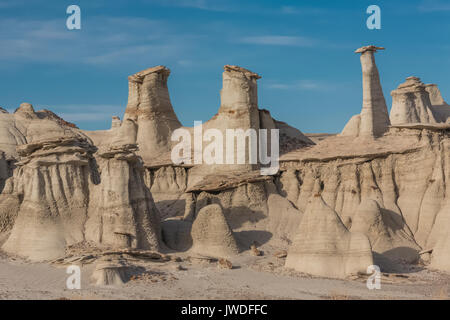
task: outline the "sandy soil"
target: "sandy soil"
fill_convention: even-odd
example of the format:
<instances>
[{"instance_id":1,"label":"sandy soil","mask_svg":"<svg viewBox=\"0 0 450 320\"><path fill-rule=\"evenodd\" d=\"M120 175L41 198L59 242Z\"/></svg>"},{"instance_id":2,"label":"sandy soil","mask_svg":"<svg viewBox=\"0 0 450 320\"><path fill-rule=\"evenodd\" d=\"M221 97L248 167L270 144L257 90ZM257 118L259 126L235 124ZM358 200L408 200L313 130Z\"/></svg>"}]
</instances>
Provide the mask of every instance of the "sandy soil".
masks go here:
<instances>
[{"instance_id":1,"label":"sandy soil","mask_svg":"<svg viewBox=\"0 0 450 320\"><path fill-rule=\"evenodd\" d=\"M182 262L145 262L145 271L135 276L123 286L94 287L90 278L94 268L93 264L82 266L81 290L70 290L66 288L66 280L68 276L64 267L40 263L29 263L17 258L0 256L0 299L448 299L447 293L450 285L450 275L429 270L416 266L408 266L402 274L382 274L381 290L369 290L366 286L366 278L358 277L347 280L337 280L312 277L283 268L284 260L273 256L273 252L266 252L262 257L254 257L248 251L232 261L233 269L219 269L217 263L188 258L187 254L181 256Z\"/></svg>"}]
</instances>

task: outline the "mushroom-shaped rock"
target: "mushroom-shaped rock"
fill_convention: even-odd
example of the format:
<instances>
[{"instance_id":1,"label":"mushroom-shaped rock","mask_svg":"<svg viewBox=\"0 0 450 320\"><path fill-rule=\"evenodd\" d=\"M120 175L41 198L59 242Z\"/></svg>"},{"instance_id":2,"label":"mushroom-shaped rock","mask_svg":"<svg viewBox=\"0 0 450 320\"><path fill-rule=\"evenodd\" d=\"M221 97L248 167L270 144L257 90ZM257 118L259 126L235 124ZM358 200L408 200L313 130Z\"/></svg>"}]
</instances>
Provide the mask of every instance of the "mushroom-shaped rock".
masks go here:
<instances>
[{"instance_id":1,"label":"mushroom-shaped rock","mask_svg":"<svg viewBox=\"0 0 450 320\"><path fill-rule=\"evenodd\" d=\"M370 138L382 136L388 129L390 122L386 103L382 89L379 73L375 61L374 53L380 50L384 50L384 48L371 45L357 49L355 53L361 54L361 59L363 87L363 105L359 121L359 126L355 123L359 120L357 119L352 119L351 130L349 127L340 134L345 135L354 135L355 128L359 127L358 135L356 136L370 137Z\"/></svg>"},{"instance_id":2,"label":"mushroom-shaped rock","mask_svg":"<svg viewBox=\"0 0 450 320\"><path fill-rule=\"evenodd\" d=\"M63 255L67 246L84 240L84 226L87 216L87 205L89 201L89 194L88 187L90 179L90 169L89 164L92 157L93 147L87 140L73 136L59 139L37 141L18 147L18 153L22 157L14 174L15 193L23 198L9 238L2 247L3 251L23 256L35 261L55 259Z\"/></svg>"},{"instance_id":3,"label":"mushroom-shaped rock","mask_svg":"<svg viewBox=\"0 0 450 320\"><path fill-rule=\"evenodd\" d=\"M96 200L90 202L89 213L89 218L86 224L86 239L104 245L116 248L133 248L159 250L161 232L160 228L159 213L155 205L151 194L144 182L144 170L141 158L134 152L138 149L135 144L122 144L120 145L112 145L105 150L100 151L98 160L101 173L100 184L93 186L90 191L92 199ZM122 127L126 128L127 124L122 124ZM128 119L125 123L132 122Z\"/></svg>"},{"instance_id":4,"label":"mushroom-shaped rock","mask_svg":"<svg viewBox=\"0 0 450 320\"><path fill-rule=\"evenodd\" d=\"M381 85L379 73L375 61L374 53L378 50L385 50L381 47L371 46L366 46L355 51L361 54L361 61L363 77L363 107L361 113L360 135L365 136L379 136L386 132L388 127L390 124L387 107Z\"/></svg>"},{"instance_id":5,"label":"mushroom-shaped rock","mask_svg":"<svg viewBox=\"0 0 450 320\"><path fill-rule=\"evenodd\" d=\"M198 213L192 226L191 234L193 243L192 251L198 254L216 257L231 257L239 252L232 230L231 230L220 206L216 204L211 204L201 209Z\"/></svg>"},{"instance_id":6,"label":"mushroom-shaped rock","mask_svg":"<svg viewBox=\"0 0 450 320\"><path fill-rule=\"evenodd\" d=\"M297 231L297 233L289 250L285 266L306 273L318 276L337 278L344 278L352 274L363 273L367 273L367 267L373 264L373 260L371 248L369 240L365 235L358 233L351 233L344 225L336 212L325 203L321 196L316 196L308 206Z\"/></svg>"},{"instance_id":7,"label":"mushroom-shaped rock","mask_svg":"<svg viewBox=\"0 0 450 320\"><path fill-rule=\"evenodd\" d=\"M90 191L91 198L96 200L90 202L89 213L89 218L86 224L86 239L102 245L118 248L133 248L159 250L161 234L159 213L154 203L153 198L144 181L144 169L141 157L135 153L138 149L136 143L136 126L134 121L128 118L116 130L109 146L98 151L98 162L101 174L100 179L101 183L93 186Z\"/></svg>"}]
</instances>

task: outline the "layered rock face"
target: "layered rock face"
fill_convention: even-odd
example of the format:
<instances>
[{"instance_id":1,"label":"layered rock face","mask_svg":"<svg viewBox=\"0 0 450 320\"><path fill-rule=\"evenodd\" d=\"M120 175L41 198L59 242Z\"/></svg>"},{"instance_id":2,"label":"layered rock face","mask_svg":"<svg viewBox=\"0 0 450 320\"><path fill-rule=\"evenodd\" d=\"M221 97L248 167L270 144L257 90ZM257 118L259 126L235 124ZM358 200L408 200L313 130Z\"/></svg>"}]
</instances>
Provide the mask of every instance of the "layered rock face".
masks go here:
<instances>
[{"instance_id":1,"label":"layered rock face","mask_svg":"<svg viewBox=\"0 0 450 320\"><path fill-rule=\"evenodd\" d=\"M19 209L21 199L18 194L14 194L14 189L13 178L9 176L11 176L12 167L10 169L8 163L5 159L5 154L0 152L0 246L5 239L5 234L8 234L14 225Z\"/></svg>"},{"instance_id":2,"label":"layered rock face","mask_svg":"<svg viewBox=\"0 0 450 320\"><path fill-rule=\"evenodd\" d=\"M6 180L9 176L9 166L4 152L0 151L0 192L4 190L3 189L5 185Z\"/></svg>"},{"instance_id":3,"label":"layered rock face","mask_svg":"<svg viewBox=\"0 0 450 320\"><path fill-rule=\"evenodd\" d=\"M437 122L431 108L432 108L429 92L419 78L415 77L408 77L405 83L401 84L397 89L391 92L393 98L393 102L390 117L392 125L414 123L429 123L433 124ZM436 101L437 97L434 98Z\"/></svg>"},{"instance_id":4,"label":"layered rock face","mask_svg":"<svg viewBox=\"0 0 450 320\"><path fill-rule=\"evenodd\" d=\"M29 182L22 181L23 172L27 172L30 179L34 176L31 169L26 165L27 161L33 164L33 168L39 167L41 163L40 159L42 155L43 171L50 167L49 161L54 164L60 161L64 164L67 159L64 155L67 149L70 158L71 150L77 150L77 147L70 148L65 146L71 144L72 139L86 140L86 136L77 133L74 125L64 121L53 113L46 110L35 112L33 106L28 103L22 103L12 115L2 109L0 113L0 148L1 152L0 165L0 239L8 235L15 223L21 203L24 199L23 186L30 187ZM22 158L21 162L15 163ZM38 152L34 151L44 148Z\"/></svg>"},{"instance_id":5,"label":"layered rock face","mask_svg":"<svg viewBox=\"0 0 450 320\"><path fill-rule=\"evenodd\" d=\"M429 94L431 103L433 106L447 105L447 104L443 98L439 89L437 85L435 84L426 84L425 86L426 90Z\"/></svg>"},{"instance_id":6,"label":"layered rock face","mask_svg":"<svg viewBox=\"0 0 450 320\"><path fill-rule=\"evenodd\" d=\"M220 94L221 98L221 105L217 114L210 120L204 124L205 130L210 129L217 129L222 133L223 137L227 136L227 129L234 129L246 131L254 128L256 136L252 137L257 144L258 134L260 127L260 121L258 105L257 80L261 78L259 75L241 67L225 65L223 75L223 87ZM249 159L250 150L250 136L245 144L241 144L233 137L233 150L227 149L227 141L223 145L224 162L227 162L226 157L231 154L235 154L230 164L212 165L205 165L201 170L208 170L208 172L218 172L249 171L259 169L258 163L251 163ZM244 163L238 163L238 153L244 154L245 158Z\"/></svg>"},{"instance_id":7,"label":"layered rock face","mask_svg":"<svg viewBox=\"0 0 450 320\"><path fill-rule=\"evenodd\" d=\"M170 74L170 70L163 66L157 66L137 73L129 77L129 94L127 107L125 111L124 120L129 119L134 120L137 124L137 143L139 146L139 153L145 160L158 157L158 154L170 151L171 144L170 139L172 132L181 125L173 109L170 99L167 83L168 78Z\"/></svg>"},{"instance_id":8,"label":"layered rock face","mask_svg":"<svg viewBox=\"0 0 450 320\"><path fill-rule=\"evenodd\" d=\"M436 84L426 84L426 89L429 94L432 106L431 108L438 122L446 123L450 123L450 105L447 104L443 98L439 89Z\"/></svg>"},{"instance_id":9,"label":"layered rock face","mask_svg":"<svg viewBox=\"0 0 450 320\"><path fill-rule=\"evenodd\" d=\"M240 172L249 172L270 166L261 162L260 152L262 147L265 147L266 155L271 158L272 151L278 150L277 154L312 145L315 144L298 130L282 122L274 120L268 110L258 108L258 101L257 80L261 78L259 75L247 69L237 66L225 65L223 75L223 87L221 91L221 105L217 114L203 125L203 130L212 129L220 133L224 140L219 147L223 150L223 163L219 165L204 163L191 169L191 180L189 185L196 183L204 177L210 174ZM203 141L201 150L193 150L193 152L204 152L210 142ZM260 140L260 129L265 130L266 138L263 145ZM240 132L246 135L244 139L232 136ZM273 129L278 130L278 139L272 131ZM238 154L244 155L243 159L239 159ZM196 127L190 130L195 133ZM252 150L256 151L251 158Z\"/></svg>"},{"instance_id":10,"label":"layered rock face","mask_svg":"<svg viewBox=\"0 0 450 320\"><path fill-rule=\"evenodd\" d=\"M344 225L335 211L327 205L319 195L313 199L306 210L298 229L297 234L288 252L286 263L286 268L292 268L298 271L314 275L335 278L344 278L352 274L363 273L367 273L367 267L373 265L373 260L371 246L369 240L365 235L356 233L351 233Z\"/></svg>"},{"instance_id":11,"label":"layered rock face","mask_svg":"<svg viewBox=\"0 0 450 320\"><path fill-rule=\"evenodd\" d=\"M302 216L301 212L286 198L280 195L273 177L265 176L263 180L256 175L244 177L218 176L209 178L209 182L194 190L187 190L193 193L193 201L191 205L186 207L185 217L194 217L204 208L212 204L216 204L220 206L226 219L236 238L243 247L249 247L254 241L261 243L271 242L282 246L293 239Z\"/></svg>"},{"instance_id":12,"label":"layered rock face","mask_svg":"<svg viewBox=\"0 0 450 320\"><path fill-rule=\"evenodd\" d=\"M433 249L432 253L431 266L432 268L445 271L450 272L450 254L448 249L450 244L450 232L448 226L450 223L450 192L446 191L446 201L440 213L437 218L433 228L432 238L431 239L432 241L428 247L425 248L429 249Z\"/></svg>"},{"instance_id":13,"label":"layered rock face","mask_svg":"<svg viewBox=\"0 0 450 320\"><path fill-rule=\"evenodd\" d=\"M23 109L29 109L30 104L23 104L17 109L15 114L10 114L5 111L0 113L0 150L4 151L6 157L17 157L16 148L17 146L26 143L26 125L31 121L21 114L27 114ZM37 116L31 118L37 119Z\"/></svg>"},{"instance_id":14,"label":"layered rock face","mask_svg":"<svg viewBox=\"0 0 450 320\"><path fill-rule=\"evenodd\" d=\"M233 176L238 173L249 172L260 168L259 160L252 164L249 159L249 134L241 144L242 140L234 138L234 146L232 150L234 154L231 164L226 164L227 146L227 129L238 129L245 133L252 128L257 135L253 136L258 140L258 129L267 129L267 155L271 156L272 149L271 140L271 129L279 129L279 150L280 154L297 149L314 145L301 131L277 120L273 119L269 111L264 109L258 109L257 82L260 76L246 69L236 66L225 66L223 74L223 88L221 92L222 102L218 114L202 125L202 132L199 132L200 127L182 127L189 132L191 145L191 154L187 154L192 156L190 164L173 165L169 155L160 157L166 160L147 162L146 181L153 195L159 210L164 218L171 217L184 210L185 196L184 192L187 188L194 187L204 179L208 180L209 176L225 175L229 174ZM213 158L216 153L211 151L210 146L218 141L213 137L202 141L202 136L209 128L224 139L218 145L218 149L222 148L224 164L210 164L203 160L201 164L195 164L195 151L199 152L201 158L205 154L212 154ZM246 156L241 164L237 162L238 151ZM199 142L194 141L196 135L201 138ZM196 149L198 145L202 147ZM262 146L258 145L258 149Z\"/></svg>"},{"instance_id":15,"label":"layered rock face","mask_svg":"<svg viewBox=\"0 0 450 320\"><path fill-rule=\"evenodd\" d=\"M372 249L376 253L381 254L392 260L402 259L411 262L417 261L417 252L420 248L412 239L410 235L402 229L387 211L386 209L382 209L377 201L369 198L366 198L361 201L351 222L350 231L360 233L367 235L370 241Z\"/></svg>"},{"instance_id":16,"label":"layered rock face","mask_svg":"<svg viewBox=\"0 0 450 320\"><path fill-rule=\"evenodd\" d=\"M367 46L354 51L361 54L361 60L363 79L363 105L361 114L353 117L345 127L341 134L345 136L379 137L385 133L389 127L390 123L387 107L382 89L378 70L375 61L374 53L379 50L383 50L384 48L372 46Z\"/></svg>"},{"instance_id":17,"label":"layered rock face","mask_svg":"<svg viewBox=\"0 0 450 320\"><path fill-rule=\"evenodd\" d=\"M79 137L70 137L36 141L19 147L18 151L22 159L17 165L13 179L13 194L18 195L20 206L10 236L2 248L7 252L24 256L32 260L47 260L56 258L63 255L67 246L84 240L84 227L87 217L87 208L89 201L89 193L88 189L90 174L89 164L93 150L89 142Z\"/></svg>"},{"instance_id":18,"label":"layered rock face","mask_svg":"<svg viewBox=\"0 0 450 320\"><path fill-rule=\"evenodd\" d=\"M86 224L86 239L105 246L116 248L135 248L159 250L160 246L160 239L159 216L151 195L144 181L144 168L141 158L136 155L138 149L136 143L136 125L132 120L126 119L118 130L109 147L103 149L98 152L98 159L100 175L100 184L91 187L92 199L96 199L90 204L89 213L89 219Z\"/></svg>"},{"instance_id":19,"label":"layered rock face","mask_svg":"<svg viewBox=\"0 0 450 320\"><path fill-rule=\"evenodd\" d=\"M68 132L77 129L75 125L62 119L52 112L48 110L35 111L33 106L29 103L22 103L15 111L12 115L4 110L0 113L0 149L5 153L6 159L17 158L18 154L16 150L17 146L24 144L33 140L35 136L39 139L45 139L45 137L56 137L60 135L59 131L61 127L67 128ZM45 131L43 127L46 127Z\"/></svg>"},{"instance_id":20,"label":"layered rock face","mask_svg":"<svg viewBox=\"0 0 450 320\"><path fill-rule=\"evenodd\" d=\"M357 143L353 139L341 137L330 138L313 148L304 155L300 154L291 160L281 158L282 168L282 191L301 211L305 211L305 204L316 192L318 183L321 187L323 200L339 214L344 224L350 229L355 221L361 226L379 216L372 203L370 211L359 206L369 199L375 200L380 205L384 224L388 227L391 240L387 239L389 246L374 246L379 254L394 250L398 258L408 258L419 250L417 245L421 248L432 248L441 237L440 233L446 224L445 220L440 222L446 215L448 197L447 186L449 179L449 149L448 129L438 129L406 128L392 128L388 135L380 139L378 143L369 144L365 151L365 141ZM358 218L359 212L364 212L365 222ZM331 152L321 153L330 147L336 148ZM288 170L294 170L295 174L288 175ZM400 250L396 249L402 247L411 249Z\"/></svg>"},{"instance_id":21,"label":"layered rock face","mask_svg":"<svg viewBox=\"0 0 450 320\"><path fill-rule=\"evenodd\" d=\"M8 172L5 182L2 175L2 193L0 197L0 242L6 236L6 240L2 248L6 252L20 255L35 261L50 260L63 256L68 246L88 240L100 246L116 248L128 247L159 250L160 246L159 216L149 191L144 182L144 169L141 158L136 155L136 124L129 119L112 131L116 133L108 139L108 145L99 151L85 134L69 123L49 112L35 112L30 104L23 104L9 120L8 126L20 125L20 131L26 143L17 146L14 174L11 178Z\"/></svg>"}]
</instances>

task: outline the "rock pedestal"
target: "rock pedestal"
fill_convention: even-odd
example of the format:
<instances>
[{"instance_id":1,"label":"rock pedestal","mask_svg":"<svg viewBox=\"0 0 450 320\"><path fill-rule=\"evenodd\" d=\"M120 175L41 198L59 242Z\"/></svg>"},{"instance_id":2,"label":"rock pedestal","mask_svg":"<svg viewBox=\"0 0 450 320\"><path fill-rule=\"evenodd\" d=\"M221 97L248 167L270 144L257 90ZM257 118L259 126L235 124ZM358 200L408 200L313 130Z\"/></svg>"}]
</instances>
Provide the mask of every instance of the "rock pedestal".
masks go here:
<instances>
[{"instance_id":1,"label":"rock pedestal","mask_svg":"<svg viewBox=\"0 0 450 320\"><path fill-rule=\"evenodd\" d=\"M378 70L375 61L374 53L379 50L384 50L384 48L371 45L357 49L355 52L361 54L361 59L363 87L363 106L360 115L354 116L345 127L341 134L345 136L357 136L373 138L382 136L388 129L390 122L386 103L382 89Z\"/></svg>"}]
</instances>

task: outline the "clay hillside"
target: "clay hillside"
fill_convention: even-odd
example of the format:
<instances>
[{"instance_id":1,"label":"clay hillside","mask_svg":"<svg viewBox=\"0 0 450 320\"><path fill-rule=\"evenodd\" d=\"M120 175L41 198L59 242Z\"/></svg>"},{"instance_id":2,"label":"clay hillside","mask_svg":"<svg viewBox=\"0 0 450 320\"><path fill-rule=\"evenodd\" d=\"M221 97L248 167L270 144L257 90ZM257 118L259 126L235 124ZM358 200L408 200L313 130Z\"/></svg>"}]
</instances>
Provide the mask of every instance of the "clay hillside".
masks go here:
<instances>
[{"instance_id":1,"label":"clay hillside","mask_svg":"<svg viewBox=\"0 0 450 320\"><path fill-rule=\"evenodd\" d=\"M7 256L48 263L96 263L93 277L97 284L119 284L127 281L125 271L144 260L166 261L180 256L219 261L219 265L228 268L235 257L275 252L282 258L285 268L321 277L342 278L366 273L368 266L375 264L387 271L421 263L427 268L450 272L450 115L450 109L435 84L425 84L417 77L409 77L392 92L393 104L389 115L374 54L384 48L368 46L356 50L361 59L363 96L361 112L350 119L340 134L309 138L299 130L273 118L269 111L259 108L257 86L259 75L241 67L228 65L224 67L220 106L216 115L203 125L203 130L215 129L225 134L227 129L279 129L280 170L275 175L261 175L261 165L247 162L227 165L185 162L173 164L170 153L177 142L171 139L173 132L182 127L171 103L167 82L171 70L161 65L130 75L128 103L121 118L113 117L111 130L84 131L47 110L36 111L30 103L23 103L13 114L0 109L0 247ZM184 128L194 136L195 128Z\"/></svg>"}]
</instances>

